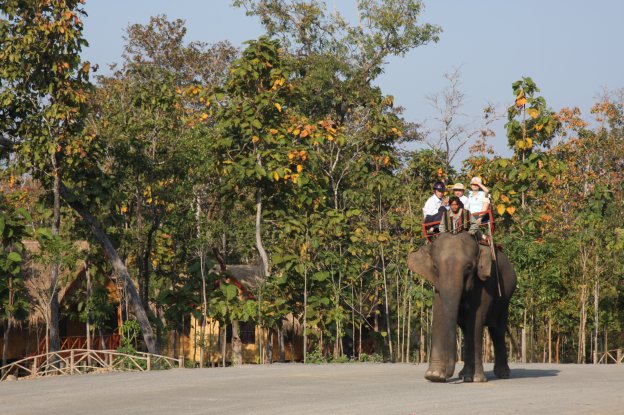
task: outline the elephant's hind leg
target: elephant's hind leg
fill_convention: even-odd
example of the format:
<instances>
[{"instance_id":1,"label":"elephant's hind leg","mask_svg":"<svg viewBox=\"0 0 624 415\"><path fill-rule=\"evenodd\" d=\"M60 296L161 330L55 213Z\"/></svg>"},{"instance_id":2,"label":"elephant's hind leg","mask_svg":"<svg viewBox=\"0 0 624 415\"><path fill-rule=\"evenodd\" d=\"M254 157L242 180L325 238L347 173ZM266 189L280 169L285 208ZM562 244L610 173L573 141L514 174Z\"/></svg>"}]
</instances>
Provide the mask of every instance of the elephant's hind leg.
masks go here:
<instances>
[{"instance_id":1,"label":"elephant's hind leg","mask_svg":"<svg viewBox=\"0 0 624 415\"><path fill-rule=\"evenodd\" d=\"M494 346L495 358L494 373L498 378L507 379L510 377L511 371L508 365L508 360L505 342L505 332L504 327L489 327L489 332Z\"/></svg>"}]
</instances>

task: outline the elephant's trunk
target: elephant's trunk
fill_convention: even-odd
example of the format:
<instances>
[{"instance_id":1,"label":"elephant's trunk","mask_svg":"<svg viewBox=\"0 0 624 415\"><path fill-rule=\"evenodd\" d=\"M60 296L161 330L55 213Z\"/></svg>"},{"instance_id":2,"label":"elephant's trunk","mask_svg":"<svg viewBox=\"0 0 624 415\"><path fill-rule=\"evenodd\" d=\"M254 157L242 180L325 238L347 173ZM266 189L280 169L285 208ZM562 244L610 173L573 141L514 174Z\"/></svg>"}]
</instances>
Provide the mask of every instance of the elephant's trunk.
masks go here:
<instances>
[{"instance_id":1,"label":"elephant's trunk","mask_svg":"<svg viewBox=\"0 0 624 415\"><path fill-rule=\"evenodd\" d=\"M432 331L432 350L430 366L430 370L436 371L446 379L452 376L455 370L456 358L456 331L459 306L463 287L460 281L455 285L448 286L436 291L434 302L434 317Z\"/></svg>"}]
</instances>

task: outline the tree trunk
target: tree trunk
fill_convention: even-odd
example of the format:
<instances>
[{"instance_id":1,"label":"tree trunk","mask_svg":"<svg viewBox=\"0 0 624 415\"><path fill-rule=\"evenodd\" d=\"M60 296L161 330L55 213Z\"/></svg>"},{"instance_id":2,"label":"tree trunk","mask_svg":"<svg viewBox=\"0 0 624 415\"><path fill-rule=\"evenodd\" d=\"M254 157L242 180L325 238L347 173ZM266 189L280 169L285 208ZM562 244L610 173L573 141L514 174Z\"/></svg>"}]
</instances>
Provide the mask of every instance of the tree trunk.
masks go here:
<instances>
[{"instance_id":1,"label":"tree trunk","mask_svg":"<svg viewBox=\"0 0 624 415\"><path fill-rule=\"evenodd\" d=\"M586 347L586 327L587 311L586 307L587 297L587 286L583 285L581 288L581 306L579 322L579 340L577 358L577 364L585 363Z\"/></svg>"},{"instance_id":2,"label":"tree trunk","mask_svg":"<svg viewBox=\"0 0 624 415\"><path fill-rule=\"evenodd\" d=\"M552 321L549 317L548 320L548 364L552 363Z\"/></svg>"},{"instance_id":3,"label":"tree trunk","mask_svg":"<svg viewBox=\"0 0 624 415\"><path fill-rule=\"evenodd\" d=\"M599 321L599 291L600 287L599 284L598 271L596 268L596 272L594 286L594 311L594 322L593 345L593 364L597 364L599 359L598 358L598 343Z\"/></svg>"},{"instance_id":4,"label":"tree trunk","mask_svg":"<svg viewBox=\"0 0 624 415\"><path fill-rule=\"evenodd\" d=\"M267 359L269 364L273 364L273 329L269 328L267 330Z\"/></svg>"},{"instance_id":5,"label":"tree trunk","mask_svg":"<svg viewBox=\"0 0 624 415\"><path fill-rule=\"evenodd\" d=\"M308 292L307 281L307 267L304 263L304 300L303 331L303 363L305 364L307 360L307 301L308 297L307 296Z\"/></svg>"},{"instance_id":6,"label":"tree trunk","mask_svg":"<svg viewBox=\"0 0 624 415\"><path fill-rule=\"evenodd\" d=\"M265 279L269 274L269 263L268 256L262 242L261 231L262 207L262 189L258 187L256 191L256 213L255 230L256 246L262 261L263 265L263 272Z\"/></svg>"},{"instance_id":7,"label":"tree trunk","mask_svg":"<svg viewBox=\"0 0 624 415\"><path fill-rule=\"evenodd\" d=\"M238 320L234 320L231 322L232 328L232 365L235 366L241 365L243 363L242 348L242 343L240 337L240 326Z\"/></svg>"},{"instance_id":8,"label":"tree trunk","mask_svg":"<svg viewBox=\"0 0 624 415\"><path fill-rule=\"evenodd\" d=\"M279 327L278 330L278 336L279 356L279 362L281 363L285 363L285 344L284 331L283 327Z\"/></svg>"},{"instance_id":9,"label":"tree trunk","mask_svg":"<svg viewBox=\"0 0 624 415\"><path fill-rule=\"evenodd\" d=\"M92 289L90 275L88 267L88 263L86 260L84 264L85 275L87 283L86 299L87 303L87 308L86 312L87 316L86 321L86 344L87 350L91 350L92 345L91 344L91 338L90 334L91 328L90 329L89 310L88 304L89 306L89 301L91 297Z\"/></svg>"},{"instance_id":10,"label":"tree trunk","mask_svg":"<svg viewBox=\"0 0 624 415\"><path fill-rule=\"evenodd\" d=\"M142 302L145 306L146 310L149 310L149 301L150 279L150 259L153 241L153 236L159 226L159 217L154 216L152 224L148 232L141 260L142 263L141 270L142 275L140 279L142 282L141 298Z\"/></svg>"},{"instance_id":11,"label":"tree trunk","mask_svg":"<svg viewBox=\"0 0 624 415\"><path fill-rule=\"evenodd\" d=\"M380 246L380 251L382 266L383 284L384 288L385 304L385 315L387 331L387 336L386 336L389 346L390 360L394 362L394 357L392 340L390 322L389 311L388 296L387 279L384 252L383 246Z\"/></svg>"},{"instance_id":12,"label":"tree trunk","mask_svg":"<svg viewBox=\"0 0 624 415\"><path fill-rule=\"evenodd\" d=\"M60 182L60 187L61 195L65 200L83 219L89 227L101 246L107 259L114 270L122 281L132 309L141 328L145 345L150 353L159 354L159 353L145 309L140 299L136 288L129 275L127 268L118 255L110 240L97 221L90 213L84 205L77 200L69 190Z\"/></svg>"},{"instance_id":13,"label":"tree trunk","mask_svg":"<svg viewBox=\"0 0 624 415\"><path fill-rule=\"evenodd\" d=\"M227 325L225 322L223 325L221 338L222 354L222 367L226 367L226 362L227 342Z\"/></svg>"},{"instance_id":14,"label":"tree trunk","mask_svg":"<svg viewBox=\"0 0 624 415\"><path fill-rule=\"evenodd\" d=\"M527 355L526 336L526 326L527 324L526 319L526 315L527 313L525 308L523 316L523 326L521 330L521 362L523 363L527 363Z\"/></svg>"},{"instance_id":15,"label":"tree trunk","mask_svg":"<svg viewBox=\"0 0 624 415\"><path fill-rule=\"evenodd\" d=\"M58 351L60 347L59 314L58 292L59 264L58 258L52 265L50 285L50 316L49 339L49 349L51 352ZM56 153L52 157L54 179L53 198L53 213L52 234L57 237L60 232L60 225L61 221L60 212L60 172L57 164Z\"/></svg>"},{"instance_id":16,"label":"tree trunk","mask_svg":"<svg viewBox=\"0 0 624 415\"><path fill-rule=\"evenodd\" d=\"M11 328L11 322L9 318L5 318L5 328L3 336L3 341L2 362L2 366L6 366L7 362L9 343L9 335ZM0 373L1 376L5 373Z\"/></svg>"}]
</instances>

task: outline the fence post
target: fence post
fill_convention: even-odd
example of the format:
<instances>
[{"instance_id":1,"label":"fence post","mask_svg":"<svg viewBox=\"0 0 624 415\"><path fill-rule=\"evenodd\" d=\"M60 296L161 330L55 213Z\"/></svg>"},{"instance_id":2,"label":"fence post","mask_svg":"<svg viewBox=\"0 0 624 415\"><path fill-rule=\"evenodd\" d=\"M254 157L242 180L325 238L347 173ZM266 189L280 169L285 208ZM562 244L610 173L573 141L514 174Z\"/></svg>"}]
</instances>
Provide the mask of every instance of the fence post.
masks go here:
<instances>
[{"instance_id":1,"label":"fence post","mask_svg":"<svg viewBox=\"0 0 624 415\"><path fill-rule=\"evenodd\" d=\"M70 369L69 374L73 374L74 370L75 362L75 353L74 349L71 349L70 352Z\"/></svg>"},{"instance_id":2,"label":"fence post","mask_svg":"<svg viewBox=\"0 0 624 415\"><path fill-rule=\"evenodd\" d=\"M150 371L151 369L151 354L148 354L147 357L147 371Z\"/></svg>"},{"instance_id":3,"label":"fence post","mask_svg":"<svg viewBox=\"0 0 624 415\"><path fill-rule=\"evenodd\" d=\"M179 357L179 368L184 368L184 357L185 356L181 355Z\"/></svg>"},{"instance_id":4,"label":"fence post","mask_svg":"<svg viewBox=\"0 0 624 415\"><path fill-rule=\"evenodd\" d=\"M31 375L36 376L37 376L38 372L38 358L39 357L35 356L33 362L33 366L31 371Z\"/></svg>"}]
</instances>

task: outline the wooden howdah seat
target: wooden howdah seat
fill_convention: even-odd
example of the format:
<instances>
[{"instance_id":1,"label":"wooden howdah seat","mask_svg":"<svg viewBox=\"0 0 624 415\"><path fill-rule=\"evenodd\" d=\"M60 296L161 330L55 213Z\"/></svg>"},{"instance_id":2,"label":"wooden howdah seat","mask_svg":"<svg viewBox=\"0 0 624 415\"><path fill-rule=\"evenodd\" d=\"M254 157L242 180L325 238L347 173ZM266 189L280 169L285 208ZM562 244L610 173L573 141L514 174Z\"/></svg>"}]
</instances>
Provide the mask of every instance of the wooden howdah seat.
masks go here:
<instances>
[{"instance_id":1,"label":"wooden howdah seat","mask_svg":"<svg viewBox=\"0 0 624 415\"><path fill-rule=\"evenodd\" d=\"M483 215L488 214L488 221L479 225L483 233L487 235L492 235L495 229L493 212L492 212L491 203L487 210L480 212L474 213L470 213L474 216L479 216ZM427 242L427 243L431 243L439 234L438 227L441 221L433 221L433 222L422 223L422 229L423 235ZM427 231L429 228L429 232Z\"/></svg>"}]
</instances>

